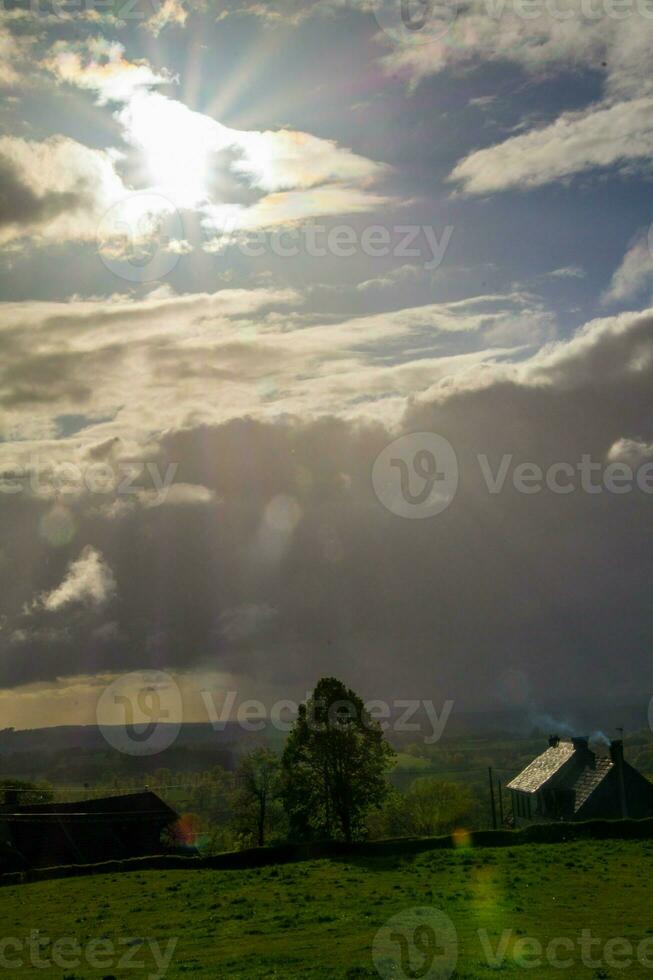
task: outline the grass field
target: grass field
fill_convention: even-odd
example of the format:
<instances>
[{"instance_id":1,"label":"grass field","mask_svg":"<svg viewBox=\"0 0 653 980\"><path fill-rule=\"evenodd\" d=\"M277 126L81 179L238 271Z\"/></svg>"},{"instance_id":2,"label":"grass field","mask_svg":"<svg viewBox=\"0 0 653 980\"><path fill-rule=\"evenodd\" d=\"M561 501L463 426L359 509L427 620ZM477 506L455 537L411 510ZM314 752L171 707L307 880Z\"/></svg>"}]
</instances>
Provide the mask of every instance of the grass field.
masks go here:
<instances>
[{"instance_id":1,"label":"grass field","mask_svg":"<svg viewBox=\"0 0 653 980\"><path fill-rule=\"evenodd\" d=\"M410 974L401 967L399 941L394 956L381 961L382 977L455 977L459 978L522 977L653 977L653 926L652 903L653 841L581 841L567 844L425 852L414 857L315 862L237 871L152 871L50 881L0 889L0 975L46 977L204 977L249 980L256 978L378 978L373 958L374 938L389 918L415 908L439 909L449 917L457 933L458 967L440 951L433 958L428 929L433 913L424 912L406 920ZM590 930L595 945L581 949L582 930ZM42 966L34 965L38 929ZM484 945L498 956L489 962ZM377 938L376 956L385 955ZM539 955L532 938L545 947ZM547 948L553 938L563 943Z\"/></svg>"}]
</instances>

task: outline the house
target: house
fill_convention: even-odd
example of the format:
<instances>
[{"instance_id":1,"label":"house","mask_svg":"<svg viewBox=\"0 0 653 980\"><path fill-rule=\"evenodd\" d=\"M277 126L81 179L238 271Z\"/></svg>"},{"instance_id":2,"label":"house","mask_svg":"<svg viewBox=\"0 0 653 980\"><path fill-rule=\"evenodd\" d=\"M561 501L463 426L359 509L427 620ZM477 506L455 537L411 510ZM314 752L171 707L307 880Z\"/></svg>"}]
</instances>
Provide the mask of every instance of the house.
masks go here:
<instances>
[{"instance_id":1,"label":"house","mask_svg":"<svg viewBox=\"0 0 653 980\"><path fill-rule=\"evenodd\" d=\"M19 805L16 792L6 792L4 806L0 807L0 873L4 872L62 865L96 863L108 860L162 854L162 835L178 821L178 814L151 791L78 802Z\"/></svg>"},{"instance_id":2,"label":"house","mask_svg":"<svg viewBox=\"0 0 653 980\"><path fill-rule=\"evenodd\" d=\"M624 759L622 740L607 741L603 752L591 750L588 738L579 737L564 741L556 735L549 737L549 747L506 786L510 790L515 827L534 822L653 817L653 785Z\"/></svg>"}]
</instances>

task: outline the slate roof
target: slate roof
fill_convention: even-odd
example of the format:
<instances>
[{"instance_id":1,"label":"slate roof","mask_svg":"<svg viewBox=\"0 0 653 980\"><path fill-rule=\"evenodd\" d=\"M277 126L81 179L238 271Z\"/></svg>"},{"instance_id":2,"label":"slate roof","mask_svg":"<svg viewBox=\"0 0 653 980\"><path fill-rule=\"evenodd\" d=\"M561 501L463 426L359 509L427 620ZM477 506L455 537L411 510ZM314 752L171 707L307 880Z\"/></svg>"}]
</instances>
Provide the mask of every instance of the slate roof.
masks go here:
<instances>
[{"instance_id":1,"label":"slate roof","mask_svg":"<svg viewBox=\"0 0 653 980\"><path fill-rule=\"evenodd\" d=\"M529 793L535 793L573 757L575 750L572 743L561 741L557 746L549 748L534 760L517 776L507 785L508 789Z\"/></svg>"},{"instance_id":2,"label":"slate roof","mask_svg":"<svg viewBox=\"0 0 653 980\"><path fill-rule=\"evenodd\" d=\"M574 802L574 812L578 812L594 791L600 784L608 773L612 768L613 764L610 758L596 756L594 768L587 767L582 770L573 784L568 786L569 789L573 789L575 795Z\"/></svg>"},{"instance_id":3,"label":"slate roof","mask_svg":"<svg viewBox=\"0 0 653 980\"><path fill-rule=\"evenodd\" d=\"M569 792L573 807L573 812L577 813L583 806L612 769L614 764L610 758L578 750L572 742L561 741L557 746L549 748L526 767L520 774L507 784L507 788L534 795L551 780L553 776L559 775L555 782L555 790Z\"/></svg>"}]
</instances>

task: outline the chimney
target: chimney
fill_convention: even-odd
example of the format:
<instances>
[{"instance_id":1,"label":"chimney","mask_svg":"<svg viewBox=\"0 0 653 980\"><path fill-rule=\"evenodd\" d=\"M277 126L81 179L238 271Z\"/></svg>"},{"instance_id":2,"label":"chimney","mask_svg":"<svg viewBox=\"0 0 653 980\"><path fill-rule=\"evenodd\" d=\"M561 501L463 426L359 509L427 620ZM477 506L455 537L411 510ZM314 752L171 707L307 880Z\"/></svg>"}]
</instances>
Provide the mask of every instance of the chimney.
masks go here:
<instances>
[{"instance_id":1,"label":"chimney","mask_svg":"<svg viewBox=\"0 0 653 980\"><path fill-rule=\"evenodd\" d=\"M549 746L553 748L558 747L560 742L560 738L558 734L553 734L549 736L548 742Z\"/></svg>"},{"instance_id":2,"label":"chimney","mask_svg":"<svg viewBox=\"0 0 653 980\"><path fill-rule=\"evenodd\" d=\"M589 738L584 736L582 737L572 737L572 744L580 764L593 770L596 765L596 756L589 747Z\"/></svg>"},{"instance_id":3,"label":"chimney","mask_svg":"<svg viewBox=\"0 0 653 980\"><path fill-rule=\"evenodd\" d=\"M621 815L624 820L628 817L624 775L624 759L623 742L620 738L619 740L612 740L610 747L610 756L616 771L617 782Z\"/></svg>"}]
</instances>

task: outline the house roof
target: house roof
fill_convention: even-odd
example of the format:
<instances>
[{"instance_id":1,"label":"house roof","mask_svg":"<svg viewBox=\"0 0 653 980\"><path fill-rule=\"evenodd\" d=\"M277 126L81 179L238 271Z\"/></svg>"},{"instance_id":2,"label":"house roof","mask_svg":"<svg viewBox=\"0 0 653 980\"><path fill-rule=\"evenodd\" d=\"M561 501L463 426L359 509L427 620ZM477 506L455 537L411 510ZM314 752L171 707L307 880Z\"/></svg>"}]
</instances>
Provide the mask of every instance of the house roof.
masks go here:
<instances>
[{"instance_id":1,"label":"house roof","mask_svg":"<svg viewBox=\"0 0 653 980\"><path fill-rule=\"evenodd\" d=\"M574 812L578 812L613 767L612 759L596 756L594 767L585 767L577 776L575 780L571 780L565 787L574 791Z\"/></svg>"},{"instance_id":2,"label":"house roof","mask_svg":"<svg viewBox=\"0 0 653 980\"><path fill-rule=\"evenodd\" d=\"M571 759L576 751L572 742L561 742L556 746L550 747L535 759L517 776L507 785L508 789L517 790L528 793L535 793Z\"/></svg>"},{"instance_id":3,"label":"house roof","mask_svg":"<svg viewBox=\"0 0 653 980\"><path fill-rule=\"evenodd\" d=\"M18 804L4 808L5 816L36 815L40 816L57 815L72 817L105 817L142 816L150 818L156 816L175 819L178 815L159 797L151 791L72 802L60 802L22 805ZM0 815L4 811L0 807Z\"/></svg>"},{"instance_id":4,"label":"house roof","mask_svg":"<svg viewBox=\"0 0 653 980\"><path fill-rule=\"evenodd\" d=\"M57 865L85 864L161 853L161 836L163 831L177 819L177 814L154 793L144 792L120 796L67 803L12 805L0 809L0 873L27 867L49 867Z\"/></svg>"},{"instance_id":5,"label":"house roof","mask_svg":"<svg viewBox=\"0 0 653 980\"><path fill-rule=\"evenodd\" d=\"M610 758L598 755L590 751L579 749L571 742L560 741L557 746L550 747L526 767L517 777L507 784L509 789L531 794L536 793L556 775L555 790L570 793L570 804L575 814L579 811L615 765Z\"/></svg>"}]
</instances>

